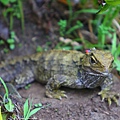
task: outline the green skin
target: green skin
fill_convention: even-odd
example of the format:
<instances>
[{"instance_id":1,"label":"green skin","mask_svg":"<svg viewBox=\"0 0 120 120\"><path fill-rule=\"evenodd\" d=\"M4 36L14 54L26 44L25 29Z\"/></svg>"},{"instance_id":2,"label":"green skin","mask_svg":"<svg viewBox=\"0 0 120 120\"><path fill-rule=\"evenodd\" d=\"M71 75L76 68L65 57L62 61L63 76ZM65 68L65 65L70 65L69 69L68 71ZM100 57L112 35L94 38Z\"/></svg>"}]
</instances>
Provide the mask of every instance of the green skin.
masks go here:
<instances>
[{"instance_id":1,"label":"green skin","mask_svg":"<svg viewBox=\"0 0 120 120\"><path fill-rule=\"evenodd\" d=\"M3 62L0 66L0 74L1 76L5 81L13 83L16 88L24 87L27 84L35 80L36 80L41 83L45 83L46 85L46 95L47 97L60 99L63 97L67 97L64 91L60 91L59 89L62 85L63 86L71 88L75 88L79 89L86 88L94 88L98 86L101 86L102 91L99 93L102 97L103 100L108 98L111 99L107 101L111 104L111 100L115 97L115 102L117 103L116 95L111 92L110 89L113 82L112 76L110 72L111 72L111 66L113 59L113 58L110 52L106 51L98 50L94 49L92 50L86 54L76 51L71 51L55 50L39 53L21 58L17 58L8 62L9 61Z\"/></svg>"}]
</instances>

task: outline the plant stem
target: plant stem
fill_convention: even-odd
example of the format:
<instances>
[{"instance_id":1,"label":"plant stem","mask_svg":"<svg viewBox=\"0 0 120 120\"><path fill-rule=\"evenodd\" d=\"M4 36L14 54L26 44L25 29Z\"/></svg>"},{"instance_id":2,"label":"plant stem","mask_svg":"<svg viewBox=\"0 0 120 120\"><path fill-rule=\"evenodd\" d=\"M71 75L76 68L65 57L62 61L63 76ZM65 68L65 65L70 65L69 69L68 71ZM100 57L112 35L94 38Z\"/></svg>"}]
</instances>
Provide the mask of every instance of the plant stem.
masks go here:
<instances>
[{"instance_id":1,"label":"plant stem","mask_svg":"<svg viewBox=\"0 0 120 120\"><path fill-rule=\"evenodd\" d=\"M24 31L24 15L23 10L22 1L20 0L18 0L18 4L20 12L21 20L21 26L23 33Z\"/></svg>"}]
</instances>

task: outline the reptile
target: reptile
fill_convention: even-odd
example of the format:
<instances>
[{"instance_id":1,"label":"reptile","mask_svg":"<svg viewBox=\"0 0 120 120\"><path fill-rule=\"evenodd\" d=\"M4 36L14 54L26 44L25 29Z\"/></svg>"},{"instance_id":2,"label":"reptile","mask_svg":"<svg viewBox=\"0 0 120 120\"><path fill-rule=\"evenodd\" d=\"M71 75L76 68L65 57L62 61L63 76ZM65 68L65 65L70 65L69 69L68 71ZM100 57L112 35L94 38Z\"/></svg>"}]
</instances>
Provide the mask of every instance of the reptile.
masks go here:
<instances>
[{"instance_id":1,"label":"reptile","mask_svg":"<svg viewBox=\"0 0 120 120\"><path fill-rule=\"evenodd\" d=\"M0 75L5 82L7 82L11 83L17 88L21 88L35 80L39 81L38 82L46 84L46 91L45 93L47 97L61 99L68 96L65 93L65 91L61 91L59 88L62 86L79 89L86 88L91 88L89 89L95 88L99 86L101 87L101 91L97 94L101 95L102 99L103 100L107 100L110 106L112 102L113 101L118 104L118 99L117 101L118 94L117 94L111 90L113 82L112 74L111 73L112 67L112 63L114 59L110 51L100 50L94 48L90 50L89 50L85 53L79 52L81 51L67 50L69 51L61 50L54 50L42 52L28 56L20 57L16 57L15 59L3 62L1 62L0 67Z\"/></svg>"}]
</instances>

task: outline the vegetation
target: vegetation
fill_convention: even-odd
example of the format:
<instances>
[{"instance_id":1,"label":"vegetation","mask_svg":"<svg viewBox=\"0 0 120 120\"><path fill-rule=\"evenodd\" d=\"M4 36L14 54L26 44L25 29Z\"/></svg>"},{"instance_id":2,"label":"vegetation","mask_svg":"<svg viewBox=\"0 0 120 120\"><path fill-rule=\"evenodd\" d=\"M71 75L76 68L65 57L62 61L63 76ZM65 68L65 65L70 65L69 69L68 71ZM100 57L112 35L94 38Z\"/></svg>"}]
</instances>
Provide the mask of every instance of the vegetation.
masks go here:
<instances>
[{"instance_id":1,"label":"vegetation","mask_svg":"<svg viewBox=\"0 0 120 120\"><path fill-rule=\"evenodd\" d=\"M6 21L9 15L10 25L9 23L10 27L10 30L14 29L13 28L14 21L13 23L14 19L14 17L16 17L21 20L21 27L23 31L24 29L24 17L22 4L22 0L0 0L0 1L5 7L3 11L2 10L3 14L3 15L6 19Z\"/></svg>"},{"instance_id":2,"label":"vegetation","mask_svg":"<svg viewBox=\"0 0 120 120\"><path fill-rule=\"evenodd\" d=\"M10 33L10 38L6 39L8 40L6 41L9 47L9 49L5 48L4 49L5 54L6 53L10 50L8 49L13 50L15 49L15 33L16 32L12 31ZM5 40L0 40L0 45L4 45L7 44L3 41Z\"/></svg>"},{"instance_id":3,"label":"vegetation","mask_svg":"<svg viewBox=\"0 0 120 120\"><path fill-rule=\"evenodd\" d=\"M28 119L42 108L42 104L41 106L36 108L32 110L31 111L32 107L32 103L31 101L29 105L29 102L28 98L24 104L24 120L28 120Z\"/></svg>"},{"instance_id":4,"label":"vegetation","mask_svg":"<svg viewBox=\"0 0 120 120\"><path fill-rule=\"evenodd\" d=\"M14 18L16 18L20 20L21 22L21 27L23 32L24 30L24 16L22 4L22 0L0 0L0 4L1 2L3 6L2 13L5 19L9 25L10 30L10 34L8 39L7 40L5 44L4 40L0 40L0 45L5 45L7 43L9 47L9 49L6 48L3 49L5 53L6 53L10 50L8 49L13 50L15 47L15 32L13 30L14 22Z\"/></svg>"},{"instance_id":5,"label":"vegetation","mask_svg":"<svg viewBox=\"0 0 120 120\"><path fill-rule=\"evenodd\" d=\"M111 8L116 6L120 5L120 0L105 0L105 3L101 4L103 5L99 11L98 12L98 13L102 13ZM101 1L102 1L103 0L101 0Z\"/></svg>"},{"instance_id":6,"label":"vegetation","mask_svg":"<svg viewBox=\"0 0 120 120\"><path fill-rule=\"evenodd\" d=\"M114 33L113 38L112 44L112 48L111 51L114 56L114 60L115 66L118 71L120 71L120 62L119 58L120 54L120 44L117 45L117 42L116 33Z\"/></svg>"},{"instance_id":7,"label":"vegetation","mask_svg":"<svg viewBox=\"0 0 120 120\"><path fill-rule=\"evenodd\" d=\"M15 107L15 106L11 99L10 100L8 89L5 83L1 77L0 76L0 80L3 85L5 90L5 94L3 98L3 103L1 103L0 106L0 120L2 120L7 119L8 115L8 113L12 113L10 117L12 117L14 120L16 118L17 114L14 113ZM33 107L31 100L29 104L29 99L26 99L25 104L24 102L23 112L23 116L24 120L28 120L30 117L43 108L47 107L49 105L43 106L40 102L39 104L35 104L35 108L32 108L32 105ZM6 113L3 114L1 111L1 108L2 104L4 105Z\"/></svg>"},{"instance_id":8,"label":"vegetation","mask_svg":"<svg viewBox=\"0 0 120 120\"><path fill-rule=\"evenodd\" d=\"M14 106L10 98L9 97L9 93L6 85L0 76L0 80L3 85L5 89L5 94L3 98L4 107L5 107L8 112L13 112L14 108ZM8 102L6 104L6 99Z\"/></svg>"}]
</instances>

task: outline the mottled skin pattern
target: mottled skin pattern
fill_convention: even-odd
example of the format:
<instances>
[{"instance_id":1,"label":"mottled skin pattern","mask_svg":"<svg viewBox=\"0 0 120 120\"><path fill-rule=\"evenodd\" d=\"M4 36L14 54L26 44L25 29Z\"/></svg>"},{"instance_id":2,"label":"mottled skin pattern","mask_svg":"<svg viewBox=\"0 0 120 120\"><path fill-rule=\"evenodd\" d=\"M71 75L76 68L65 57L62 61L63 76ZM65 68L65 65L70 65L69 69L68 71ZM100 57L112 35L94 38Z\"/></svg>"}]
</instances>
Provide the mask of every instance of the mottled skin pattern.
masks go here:
<instances>
[{"instance_id":1,"label":"mottled skin pattern","mask_svg":"<svg viewBox=\"0 0 120 120\"><path fill-rule=\"evenodd\" d=\"M71 88L75 88L79 89L86 88L94 88L100 86L102 90L99 94L101 95L103 100L107 98L110 105L112 99L117 103L116 95L111 92L110 89L113 82L111 73L113 57L109 51L106 51L93 49L89 52L85 54L77 51L72 51L54 50L40 53L29 56L24 57L15 59L8 62L8 61L1 63L0 68L0 75L5 81L10 82L10 81L14 84L16 88L18 88L22 87L36 79L38 81L41 83L45 83L46 85L46 96L52 98L56 98L60 99L63 97L67 97L64 91L60 91L59 89L61 86L65 86Z\"/></svg>"}]
</instances>

